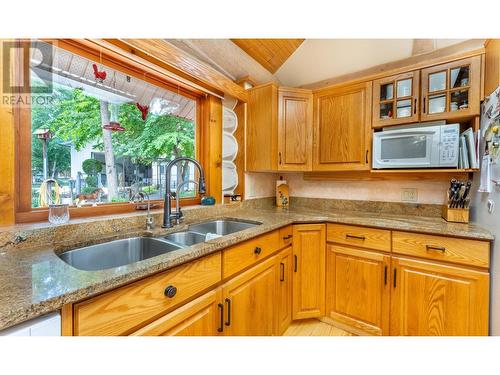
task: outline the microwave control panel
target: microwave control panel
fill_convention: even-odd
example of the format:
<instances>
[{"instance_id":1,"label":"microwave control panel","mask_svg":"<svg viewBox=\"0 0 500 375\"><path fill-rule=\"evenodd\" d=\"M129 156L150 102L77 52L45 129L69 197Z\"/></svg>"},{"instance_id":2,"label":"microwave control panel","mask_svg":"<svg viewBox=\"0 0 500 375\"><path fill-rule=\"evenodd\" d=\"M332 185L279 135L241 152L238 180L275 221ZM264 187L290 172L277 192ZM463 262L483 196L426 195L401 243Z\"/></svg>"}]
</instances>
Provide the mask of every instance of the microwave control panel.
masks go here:
<instances>
[{"instance_id":1,"label":"microwave control panel","mask_svg":"<svg viewBox=\"0 0 500 375\"><path fill-rule=\"evenodd\" d=\"M445 125L441 127L441 132L440 136L441 140L440 155L440 166L451 166L456 167L458 164L459 138L459 128L458 124L454 124L450 125Z\"/></svg>"}]
</instances>

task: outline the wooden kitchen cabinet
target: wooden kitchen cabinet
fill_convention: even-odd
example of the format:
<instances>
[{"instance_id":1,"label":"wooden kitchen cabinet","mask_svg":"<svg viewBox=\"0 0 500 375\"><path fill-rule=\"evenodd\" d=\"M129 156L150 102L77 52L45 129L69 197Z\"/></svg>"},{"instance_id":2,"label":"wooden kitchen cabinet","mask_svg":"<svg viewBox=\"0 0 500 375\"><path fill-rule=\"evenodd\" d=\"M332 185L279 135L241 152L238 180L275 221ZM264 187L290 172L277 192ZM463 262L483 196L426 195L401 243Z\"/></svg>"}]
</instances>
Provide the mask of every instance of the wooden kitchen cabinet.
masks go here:
<instances>
[{"instance_id":1,"label":"wooden kitchen cabinet","mask_svg":"<svg viewBox=\"0 0 500 375\"><path fill-rule=\"evenodd\" d=\"M460 119L480 115L481 81L481 55L434 66L421 70L422 87L421 92L422 109L420 120L425 121L440 120L444 119L449 120Z\"/></svg>"},{"instance_id":2,"label":"wooden kitchen cabinet","mask_svg":"<svg viewBox=\"0 0 500 375\"><path fill-rule=\"evenodd\" d=\"M313 111L312 92L308 90L280 88L278 97L279 101L278 122L278 170L289 171L312 171L312 129Z\"/></svg>"},{"instance_id":3,"label":"wooden kitchen cabinet","mask_svg":"<svg viewBox=\"0 0 500 375\"><path fill-rule=\"evenodd\" d=\"M221 279L221 252L217 253L186 263L174 268L118 288L75 304L73 308L73 335L80 336L127 335L176 307L181 305L191 298L217 284ZM167 288L172 292L167 294Z\"/></svg>"},{"instance_id":4,"label":"wooden kitchen cabinet","mask_svg":"<svg viewBox=\"0 0 500 375\"><path fill-rule=\"evenodd\" d=\"M313 171L370 170L371 130L372 81L322 90L314 93L314 111L315 115L313 141Z\"/></svg>"},{"instance_id":5,"label":"wooden kitchen cabinet","mask_svg":"<svg viewBox=\"0 0 500 375\"><path fill-rule=\"evenodd\" d=\"M246 170L255 172L280 170L289 171L310 171L312 164L312 92L309 90L289 88L279 88L272 83L257 86L248 90L249 98L247 109L246 144Z\"/></svg>"},{"instance_id":6,"label":"wooden kitchen cabinet","mask_svg":"<svg viewBox=\"0 0 500 375\"><path fill-rule=\"evenodd\" d=\"M272 83L257 86L248 90L247 116L246 137L246 164L246 171L254 172L267 171L276 171L278 163L277 138L278 106L278 87Z\"/></svg>"},{"instance_id":7,"label":"wooden kitchen cabinet","mask_svg":"<svg viewBox=\"0 0 500 375\"><path fill-rule=\"evenodd\" d=\"M390 268L390 256L381 253L332 244L328 244L326 252L326 316L342 324L350 326L359 332L374 335L389 335L390 286L389 274Z\"/></svg>"},{"instance_id":8,"label":"wooden kitchen cabinet","mask_svg":"<svg viewBox=\"0 0 500 375\"><path fill-rule=\"evenodd\" d=\"M414 123L419 121L420 110L419 106L420 92L419 86L420 82L420 73L418 70L382 78L373 81L373 119L372 126L375 128L398 124Z\"/></svg>"},{"instance_id":9,"label":"wooden kitchen cabinet","mask_svg":"<svg viewBox=\"0 0 500 375\"><path fill-rule=\"evenodd\" d=\"M293 253L291 245L279 254L278 255L278 270L277 274L278 276L277 289L278 296L277 327L277 335L281 335L285 332L292 320L292 281L293 273L292 269L293 261Z\"/></svg>"},{"instance_id":10,"label":"wooden kitchen cabinet","mask_svg":"<svg viewBox=\"0 0 500 375\"><path fill-rule=\"evenodd\" d=\"M392 285L390 321L390 335L432 336L436 335L445 336L455 336L488 335L489 281L489 273L455 266L444 265L434 262L392 257Z\"/></svg>"},{"instance_id":11,"label":"wooden kitchen cabinet","mask_svg":"<svg viewBox=\"0 0 500 375\"><path fill-rule=\"evenodd\" d=\"M214 336L222 333L223 325L223 306L221 302L221 288L209 292L166 315L153 322L132 334L132 336Z\"/></svg>"},{"instance_id":12,"label":"wooden kitchen cabinet","mask_svg":"<svg viewBox=\"0 0 500 375\"><path fill-rule=\"evenodd\" d=\"M293 304L292 315L293 319L303 319L323 316L325 312L325 266L326 224L300 224L293 227Z\"/></svg>"},{"instance_id":13,"label":"wooden kitchen cabinet","mask_svg":"<svg viewBox=\"0 0 500 375\"><path fill-rule=\"evenodd\" d=\"M224 334L231 336L269 336L274 335L277 309L277 269L276 264L277 260L276 255L270 259L266 260L243 273L233 278L223 285L224 323Z\"/></svg>"}]
</instances>

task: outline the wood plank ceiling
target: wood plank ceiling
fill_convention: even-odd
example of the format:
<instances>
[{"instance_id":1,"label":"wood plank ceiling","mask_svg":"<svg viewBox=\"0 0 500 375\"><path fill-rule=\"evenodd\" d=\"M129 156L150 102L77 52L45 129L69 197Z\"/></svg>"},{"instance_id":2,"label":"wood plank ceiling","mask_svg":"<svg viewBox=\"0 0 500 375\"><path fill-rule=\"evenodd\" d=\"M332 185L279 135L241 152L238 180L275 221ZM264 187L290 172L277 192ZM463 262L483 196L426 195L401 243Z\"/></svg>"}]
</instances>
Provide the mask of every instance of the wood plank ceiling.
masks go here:
<instances>
[{"instance_id":1,"label":"wood plank ceiling","mask_svg":"<svg viewBox=\"0 0 500 375\"><path fill-rule=\"evenodd\" d=\"M304 39L232 39L230 40L238 46L270 72L274 74L293 53L303 43Z\"/></svg>"}]
</instances>

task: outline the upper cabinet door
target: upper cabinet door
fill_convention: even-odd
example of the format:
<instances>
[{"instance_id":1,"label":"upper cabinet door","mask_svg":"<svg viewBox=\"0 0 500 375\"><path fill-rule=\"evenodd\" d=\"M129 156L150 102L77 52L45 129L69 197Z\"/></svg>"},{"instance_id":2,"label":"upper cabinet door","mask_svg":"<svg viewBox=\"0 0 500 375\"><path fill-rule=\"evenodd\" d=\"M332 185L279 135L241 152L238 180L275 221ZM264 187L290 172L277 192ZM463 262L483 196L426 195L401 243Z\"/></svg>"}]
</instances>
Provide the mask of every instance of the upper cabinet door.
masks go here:
<instances>
[{"instance_id":1,"label":"upper cabinet door","mask_svg":"<svg viewBox=\"0 0 500 375\"><path fill-rule=\"evenodd\" d=\"M373 85L373 128L391 125L411 123L419 121L419 87L420 77L419 70L374 80Z\"/></svg>"},{"instance_id":2,"label":"upper cabinet door","mask_svg":"<svg viewBox=\"0 0 500 375\"><path fill-rule=\"evenodd\" d=\"M422 70L422 105L421 120L425 121L445 119L450 120L479 115L480 111L481 69L481 56L475 56L470 58L460 60L445 64L435 66Z\"/></svg>"},{"instance_id":3,"label":"upper cabinet door","mask_svg":"<svg viewBox=\"0 0 500 375\"><path fill-rule=\"evenodd\" d=\"M246 140L246 171L251 171L255 172L264 171L276 171L278 162L277 141L278 97L278 87L271 83L252 88L248 90L249 99L247 109Z\"/></svg>"},{"instance_id":4,"label":"upper cabinet door","mask_svg":"<svg viewBox=\"0 0 500 375\"><path fill-rule=\"evenodd\" d=\"M366 82L358 84L323 90L314 94L315 116L313 144L313 170L322 171L351 170L370 170L371 125L372 83Z\"/></svg>"},{"instance_id":5,"label":"upper cabinet door","mask_svg":"<svg viewBox=\"0 0 500 375\"><path fill-rule=\"evenodd\" d=\"M279 89L279 96L278 137L278 170L293 171L308 171L312 170L312 119L313 115L312 94L311 90L287 89Z\"/></svg>"}]
</instances>

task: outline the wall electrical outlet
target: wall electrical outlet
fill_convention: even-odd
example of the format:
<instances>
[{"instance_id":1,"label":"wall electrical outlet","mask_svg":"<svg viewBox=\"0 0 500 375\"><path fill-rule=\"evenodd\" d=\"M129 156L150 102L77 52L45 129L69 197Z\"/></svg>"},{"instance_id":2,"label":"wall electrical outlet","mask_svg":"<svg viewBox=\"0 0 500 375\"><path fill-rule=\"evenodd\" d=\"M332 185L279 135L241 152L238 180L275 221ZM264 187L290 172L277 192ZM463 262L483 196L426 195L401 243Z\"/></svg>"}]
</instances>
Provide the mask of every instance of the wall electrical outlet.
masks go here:
<instances>
[{"instance_id":1,"label":"wall electrical outlet","mask_svg":"<svg viewBox=\"0 0 500 375\"><path fill-rule=\"evenodd\" d=\"M417 188L405 188L403 189L401 189L401 200L404 202L417 202L418 198Z\"/></svg>"}]
</instances>

